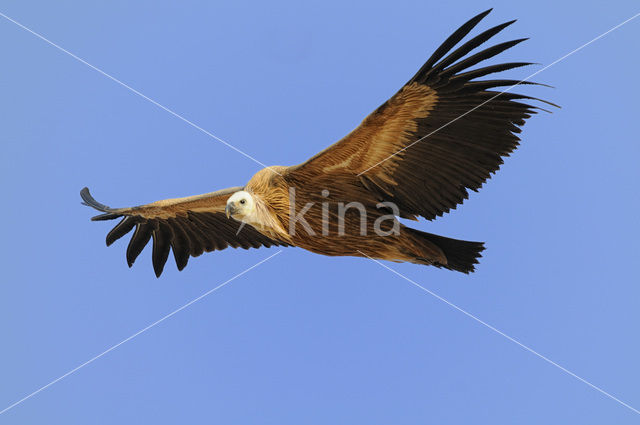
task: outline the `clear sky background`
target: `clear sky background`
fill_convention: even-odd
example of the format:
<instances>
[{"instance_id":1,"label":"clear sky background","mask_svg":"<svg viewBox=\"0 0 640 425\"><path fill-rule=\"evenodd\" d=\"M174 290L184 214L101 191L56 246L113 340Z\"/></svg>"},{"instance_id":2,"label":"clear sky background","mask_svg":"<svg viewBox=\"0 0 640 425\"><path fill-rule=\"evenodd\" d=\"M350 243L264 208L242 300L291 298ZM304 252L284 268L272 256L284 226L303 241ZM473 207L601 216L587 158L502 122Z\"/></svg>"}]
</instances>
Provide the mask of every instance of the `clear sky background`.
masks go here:
<instances>
[{"instance_id":1,"label":"clear sky background","mask_svg":"<svg viewBox=\"0 0 640 425\"><path fill-rule=\"evenodd\" d=\"M328 258L290 247L276 257L3 414L0 424L216 423L221 424L629 424L640 422L639 415L365 258ZM0 410L274 253L278 249L228 250L192 259L184 272L177 272L171 257L161 280L154 277L148 247L130 271L125 262L126 239L107 249L103 241L111 223L90 223L93 211L80 205L79 190L86 184L98 200L112 206L127 206L244 184L260 166L0 17L0 117L1 261L0 312ZM640 11L639 2L463 1L454 2L256 2L2 1L0 11L267 164L295 165L340 138L403 85L452 31L483 9L495 7L477 31L517 17L519 21L496 39L532 37L500 58L549 64ZM535 77L556 89L524 87L519 90L557 102L563 109L533 117L523 129L523 145L482 190L444 218L415 225L421 229L457 238L486 241L487 249L475 275L466 275L417 265L387 263L394 269L640 410L640 345L639 218L639 57L640 17ZM539 67L509 71L509 77L524 78Z\"/></svg>"}]
</instances>

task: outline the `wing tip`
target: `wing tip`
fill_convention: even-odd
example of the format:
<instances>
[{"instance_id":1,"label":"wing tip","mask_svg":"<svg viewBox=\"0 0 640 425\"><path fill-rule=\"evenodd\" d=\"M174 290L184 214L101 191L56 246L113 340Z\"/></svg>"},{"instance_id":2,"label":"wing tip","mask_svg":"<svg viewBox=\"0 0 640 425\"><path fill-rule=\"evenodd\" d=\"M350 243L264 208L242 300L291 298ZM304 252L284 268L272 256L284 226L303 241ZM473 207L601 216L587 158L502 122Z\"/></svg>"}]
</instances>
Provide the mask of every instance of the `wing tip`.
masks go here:
<instances>
[{"instance_id":1,"label":"wing tip","mask_svg":"<svg viewBox=\"0 0 640 425\"><path fill-rule=\"evenodd\" d=\"M121 214L111 213L103 213L105 214L101 214L91 217L90 221L103 221L116 219L122 216Z\"/></svg>"},{"instance_id":2,"label":"wing tip","mask_svg":"<svg viewBox=\"0 0 640 425\"><path fill-rule=\"evenodd\" d=\"M115 219L122 216L122 214L114 213L114 209L100 203L93 198L88 187L84 187L80 192L82 200L81 204L90 207L99 211L104 212L91 218L91 221L99 221L110 220Z\"/></svg>"},{"instance_id":3,"label":"wing tip","mask_svg":"<svg viewBox=\"0 0 640 425\"><path fill-rule=\"evenodd\" d=\"M87 186L80 190L80 195L82 200L81 204L91 207L99 211L106 212L110 212L111 209L107 206L96 201L91 194Z\"/></svg>"},{"instance_id":4,"label":"wing tip","mask_svg":"<svg viewBox=\"0 0 640 425\"><path fill-rule=\"evenodd\" d=\"M477 17L474 18L478 18L482 19L483 18L493 11L493 8L490 8L486 10L475 16Z\"/></svg>"},{"instance_id":5,"label":"wing tip","mask_svg":"<svg viewBox=\"0 0 640 425\"><path fill-rule=\"evenodd\" d=\"M473 25L472 26L471 30L472 29L481 21L488 15L493 11L493 7L488 9L478 14L467 21L463 26L469 24Z\"/></svg>"},{"instance_id":6,"label":"wing tip","mask_svg":"<svg viewBox=\"0 0 640 425\"><path fill-rule=\"evenodd\" d=\"M96 201L91 194L88 187L84 187L80 192L80 195L82 199L82 204L107 213L108 207Z\"/></svg>"}]
</instances>

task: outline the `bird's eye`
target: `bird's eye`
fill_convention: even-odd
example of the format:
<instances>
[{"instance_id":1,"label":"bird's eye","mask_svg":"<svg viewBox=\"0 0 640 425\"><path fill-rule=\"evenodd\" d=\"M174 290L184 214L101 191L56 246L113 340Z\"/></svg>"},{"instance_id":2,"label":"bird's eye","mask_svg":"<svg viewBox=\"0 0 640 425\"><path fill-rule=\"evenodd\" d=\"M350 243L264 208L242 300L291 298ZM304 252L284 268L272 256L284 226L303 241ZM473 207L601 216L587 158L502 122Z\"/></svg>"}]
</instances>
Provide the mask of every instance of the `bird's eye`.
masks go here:
<instances>
[{"instance_id":1,"label":"bird's eye","mask_svg":"<svg viewBox=\"0 0 640 425\"><path fill-rule=\"evenodd\" d=\"M241 199L239 202L241 203L239 204L245 204L246 202L246 200L245 199Z\"/></svg>"}]
</instances>

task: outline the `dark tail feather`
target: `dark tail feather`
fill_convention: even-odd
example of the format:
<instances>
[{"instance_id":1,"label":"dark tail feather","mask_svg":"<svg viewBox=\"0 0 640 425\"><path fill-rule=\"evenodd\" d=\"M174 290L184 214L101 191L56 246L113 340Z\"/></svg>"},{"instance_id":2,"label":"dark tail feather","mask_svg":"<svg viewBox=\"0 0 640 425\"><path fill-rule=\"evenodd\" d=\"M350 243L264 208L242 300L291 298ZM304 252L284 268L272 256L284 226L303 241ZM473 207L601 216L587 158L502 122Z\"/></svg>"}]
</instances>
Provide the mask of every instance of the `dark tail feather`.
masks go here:
<instances>
[{"instance_id":1,"label":"dark tail feather","mask_svg":"<svg viewBox=\"0 0 640 425\"><path fill-rule=\"evenodd\" d=\"M411 229L417 241L425 240L441 249L447 258L447 264L443 264L436 262L431 264L435 266L465 273L469 273L475 271L475 264L479 263L477 259L481 257L481 253L484 249L484 242L476 242L453 239Z\"/></svg>"}]
</instances>

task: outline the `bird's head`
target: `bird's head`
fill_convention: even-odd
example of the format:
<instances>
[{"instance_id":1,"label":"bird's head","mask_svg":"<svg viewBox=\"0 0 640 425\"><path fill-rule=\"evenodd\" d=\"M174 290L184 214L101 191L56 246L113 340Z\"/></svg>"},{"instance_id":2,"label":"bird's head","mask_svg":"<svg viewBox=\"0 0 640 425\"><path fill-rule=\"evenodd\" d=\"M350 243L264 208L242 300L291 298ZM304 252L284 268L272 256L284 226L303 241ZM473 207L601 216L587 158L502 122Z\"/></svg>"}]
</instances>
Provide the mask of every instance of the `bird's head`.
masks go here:
<instances>
[{"instance_id":1,"label":"bird's head","mask_svg":"<svg viewBox=\"0 0 640 425\"><path fill-rule=\"evenodd\" d=\"M234 193L227 201L225 211L228 218L231 217L238 221L249 221L244 219L246 219L254 213L256 208L255 201L252 195L248 192L243 190Z\"/></svg>"}]
</instances>

